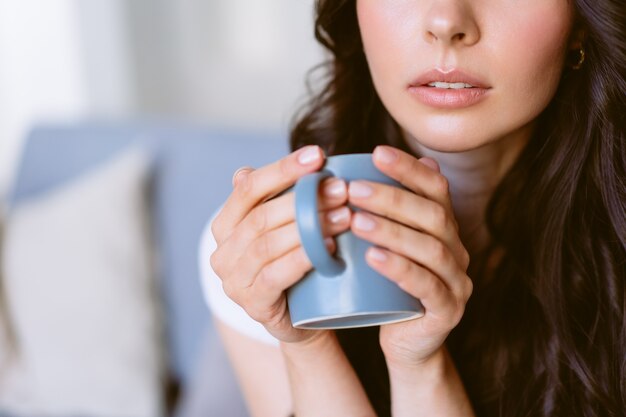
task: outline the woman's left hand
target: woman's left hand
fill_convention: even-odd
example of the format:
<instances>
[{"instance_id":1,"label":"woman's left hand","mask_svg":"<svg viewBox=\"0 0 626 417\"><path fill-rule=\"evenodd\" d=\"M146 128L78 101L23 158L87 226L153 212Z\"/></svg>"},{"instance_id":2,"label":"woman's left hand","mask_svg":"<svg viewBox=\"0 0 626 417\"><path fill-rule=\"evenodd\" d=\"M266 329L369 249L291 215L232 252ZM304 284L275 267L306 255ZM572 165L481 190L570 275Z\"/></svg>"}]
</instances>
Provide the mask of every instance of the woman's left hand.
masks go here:
<instances>
[{"instance_id":1,"label":"woman's left hand","mask_svg":"<svg viewBox=\"0 0 626 417\"><path fill-rule=\"evenodd\" d=\"M472 292L472 282L466 273L469 263L469 254L461 242L450 198L447 179L439 172L438 164L431 159L418 160L405 152L386 146L379 146L374 153L374 163L380 171L399 182L407 189L365 181L352 181L349 186L349 203L368 212L359 212L353 215L351 227L353 233L375 245L366 253L366 261L373 268L413 296L420 299L425 309L425 315L418 319L381 326L380 333L381 347L388 362L405 366L418 365L426 361L442 348L448 334L460 321L464 313L466 304Z\"/></svg>"}]
</instances>

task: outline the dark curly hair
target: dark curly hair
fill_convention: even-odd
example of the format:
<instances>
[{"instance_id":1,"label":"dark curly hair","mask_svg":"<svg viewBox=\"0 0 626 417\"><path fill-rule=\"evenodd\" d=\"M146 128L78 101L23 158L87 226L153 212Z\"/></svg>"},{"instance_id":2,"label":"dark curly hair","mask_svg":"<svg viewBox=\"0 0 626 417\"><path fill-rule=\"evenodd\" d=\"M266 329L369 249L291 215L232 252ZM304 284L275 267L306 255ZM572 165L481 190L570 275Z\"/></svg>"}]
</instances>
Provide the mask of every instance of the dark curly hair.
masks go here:
<instances>
[{"instance_id":1,"label":"dark curly hair","mask_svg":"<svg viewBox=\"0 0 626 417\"><path fill-rule=\"evenodd\" d=\"M471 263L470 272L476 288L461 323L451 334L447 343L478 416L624 416L626 412L626 5L625 0L574 0L578 23L585 33L584 45L587 59L580 70L565 69L554 98L540 116L533 137L495 191L486 213L492 244ZM309 144L320 144L328 154L371 152L377 144L388 144L407 150L400 127L388 113L375 92L363 50L356 14L355 0L316 1L315 36L332 56L323 66L323 89L312 95L307 107L297 116L290 136L293 149ZM379 415L390 415L388 377L375 328L338 331L339 339ZM492 280L486 273L485 263L497 252L501 255Z\"/></svg>"}]
</instances>

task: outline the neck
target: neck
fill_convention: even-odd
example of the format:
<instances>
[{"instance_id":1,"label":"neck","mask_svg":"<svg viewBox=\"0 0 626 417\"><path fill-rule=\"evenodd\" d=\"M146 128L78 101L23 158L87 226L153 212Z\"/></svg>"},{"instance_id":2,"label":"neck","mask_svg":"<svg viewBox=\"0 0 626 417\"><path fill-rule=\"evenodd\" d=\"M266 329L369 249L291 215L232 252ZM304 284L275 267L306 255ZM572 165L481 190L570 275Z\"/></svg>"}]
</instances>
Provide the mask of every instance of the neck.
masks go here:
<instances>
[{"instance_id":1,"label":"neck","mask_svg":"<svg viewBox=\"0 0 626 417\"><path fill-rule=\"evenodd\" d=\"M471 255L480 252L489 242L489 235L485 221L486 207L499 183L510 169L529 140L531 129L524 129L476 149L459 152L442 152L427 148L415 140L408 140L409 144L416 154L433 158L438 162L442 173L449 181L451 199L456 218L459 225L459 231L461 239Z\"/></svg>"}]
</instances>

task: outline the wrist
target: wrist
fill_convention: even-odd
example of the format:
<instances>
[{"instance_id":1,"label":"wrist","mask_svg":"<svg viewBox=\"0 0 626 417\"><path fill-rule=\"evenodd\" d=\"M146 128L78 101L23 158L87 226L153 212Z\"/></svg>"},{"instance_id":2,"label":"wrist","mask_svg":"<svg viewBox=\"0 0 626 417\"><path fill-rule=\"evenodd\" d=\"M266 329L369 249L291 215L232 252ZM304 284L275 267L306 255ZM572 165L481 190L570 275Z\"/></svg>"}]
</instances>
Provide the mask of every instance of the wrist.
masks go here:
<instances>
[{"instance_id":1,"label":"wrist","mask_svg":"<svg viewBox=\"0 0 626 417\"><path fill-rule=\"evenodd\" d=\"M417 363L397 362L388 361L388 366L391 389L392 411L394 416L430 416L434 415L453 416L474 416L472 407L462 382L453 362L445 347L441 347L440 349L423 361Z\"/></svg>"},{"instance_id":2,"label":"wrist","mask_svg":"<svg viewBox=\"0 0 626 417\"><path fill-rule=\"evenodd\" d=\"M386 359L387 366L390 378L399 381L405 381L413 384L420 381L424 382L428 380L431 381L445 378L448 371L449 365L451 360L448 356L447 350L443 346L427 358L418 362L410 361L405 361L390 359Z\"/></svg>"},{"instance_id":3,"label":"wrist","mask_svg":"<svg viewBox=\"0 0 626 417\"><path fill-rule=\"evenodd\" d=\"M344 353L334 331L316 331L315 336L304 341L292 343L281 342L280 346L286 365L291 388L295 414L297 416L342 415L357 416L371 416L375 415L368 398L355 372ZM333 401L320 401L319 398L333 398Z\"/></svg>"},{"instance_id":4,"label":"wrist","mask_svg":"<svg viewBox=\"0 0 626 417\"><path fill-rule=\"evenodd\" d=\"M318 355L322 352L335 347L339 345L335 334L333 331L323 330L316 331L314 335L308 339L300 342L280 342L280 348L282 352L286 357L297 356Z\"/></svg>"}]
</instances>

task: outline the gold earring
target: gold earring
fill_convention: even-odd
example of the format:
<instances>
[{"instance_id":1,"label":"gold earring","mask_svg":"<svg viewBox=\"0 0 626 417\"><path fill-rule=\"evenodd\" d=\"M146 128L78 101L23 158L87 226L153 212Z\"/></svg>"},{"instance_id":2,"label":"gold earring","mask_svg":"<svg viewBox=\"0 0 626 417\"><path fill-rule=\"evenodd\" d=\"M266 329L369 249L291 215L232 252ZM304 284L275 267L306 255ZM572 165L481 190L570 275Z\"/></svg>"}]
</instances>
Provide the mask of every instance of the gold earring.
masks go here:
<instances>
[{"instance_id":1,"label":"gold earring","mask_svg":"<svg viewBox=\"0 0 626 417\"><path fill-rule=\"evenodd\" d=\"M579 61L574 65L572 67L573 70L577 70L581 68L585 60L585 52L583 47L582 46L579 50Z\"/></svg>"}]
</instances>

